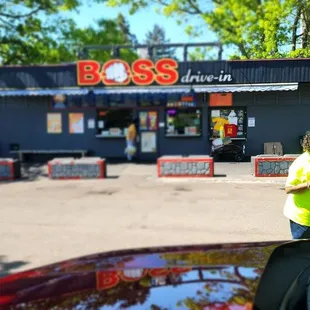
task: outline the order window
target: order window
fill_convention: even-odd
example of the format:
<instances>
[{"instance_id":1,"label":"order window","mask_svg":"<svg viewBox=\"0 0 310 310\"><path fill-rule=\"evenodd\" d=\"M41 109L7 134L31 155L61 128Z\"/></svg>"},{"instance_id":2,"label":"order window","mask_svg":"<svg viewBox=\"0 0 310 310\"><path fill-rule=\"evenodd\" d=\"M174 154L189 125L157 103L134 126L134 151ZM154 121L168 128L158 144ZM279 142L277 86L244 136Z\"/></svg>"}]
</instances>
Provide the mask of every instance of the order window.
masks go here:
<instances>
[{"instance_id":1,"label":"order window","mask_svg":"<svg viewBox=\"0 0 310 310\"><path fill-rule=\"evenodd\" d=\"M185 109L177 108L170 108L165 110L166 124L165 128L166 132L166 136L200 136L202 132L202 113L201 109L197 108L183 108Z\"/></svg>"},{"instance_id":2,"label":"order window","mask_svg":"<svg viewBox=\"0 0 310 310\"><path fill-rule=\"evenodd\" d=\"M108 136L125 136L127 132L128 127L133 118L133 113L132 109L117 109L113 110L113 109L106 110L102 109L97 111L97 123L96 121L97 129L97 135Z\"/></svg>"}]
</instances>

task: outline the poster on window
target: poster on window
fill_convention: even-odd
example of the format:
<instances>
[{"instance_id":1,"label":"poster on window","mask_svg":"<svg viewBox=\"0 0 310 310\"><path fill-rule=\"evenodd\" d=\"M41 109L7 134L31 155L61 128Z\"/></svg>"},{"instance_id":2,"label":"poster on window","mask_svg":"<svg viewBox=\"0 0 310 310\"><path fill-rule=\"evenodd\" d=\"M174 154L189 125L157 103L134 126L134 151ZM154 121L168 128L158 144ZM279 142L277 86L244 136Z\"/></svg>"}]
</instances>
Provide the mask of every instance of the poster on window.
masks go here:
<instances>
[{"instance_id":1,"label":"poster on window","mask_svg":"<svg viewBox=\"0 0 310 310\"><path fill-rule=\"evenodd\" d=\"M156 142L156 133L154 132L142 132L141 135L141 152L144 153L154 153L157 151Z\"/></svg>"},{"instance_id":2,"label":"poster on window","mask_svg":"<svg viewBox=\"0 0 310 310\"><path fill-rule=\"evenodd\" d=\"M84 117L83 113L70 113L69 116L69 133L72 134L83 134L84 132Z\"/></svg>"},{"instance_id":3,"label":"poster on window","mask_svg":"<svg viewBox=\"0 0 310 310\"><path fill-rule=\"evenodd\" d=\"M211 110L210 117L210 134L212 139L228 137L233 138L245 138L246 134L245 129L245 123L246 113L245 109L236 108L234 109L219 109Z\"/></svg>"},{"instance_id":4,"label":"poster on window","mask_svg":"<svg viewBox=\"0 0 310 310\"><path fill-rule=\"evenodd\" d=\"M140 112L139 115L139 126L140 130L147 130L148 128L148 116L147 112Z\"/></svg>"},{"instance_id":5,"label":"poster on window","mask_svg":"<svg viewBox=\"0 0 310 310\"><path fill-rule=\"evenodd\" d=\"M157 130L157 112L155 111L151 111L153 112L148 112L148 118L149 130Z\"/></svg>"},{"instance_id":6,"label":"poster on window","mask_svg":"<svg viewBox=\"0 0 310 310\"><path fill-rule=\"evenodd\" d=\"M47 116L47 132L50 134L58 134L62 133L62 124L61 113L48 113Z\"/></svg>"}]
</instances>

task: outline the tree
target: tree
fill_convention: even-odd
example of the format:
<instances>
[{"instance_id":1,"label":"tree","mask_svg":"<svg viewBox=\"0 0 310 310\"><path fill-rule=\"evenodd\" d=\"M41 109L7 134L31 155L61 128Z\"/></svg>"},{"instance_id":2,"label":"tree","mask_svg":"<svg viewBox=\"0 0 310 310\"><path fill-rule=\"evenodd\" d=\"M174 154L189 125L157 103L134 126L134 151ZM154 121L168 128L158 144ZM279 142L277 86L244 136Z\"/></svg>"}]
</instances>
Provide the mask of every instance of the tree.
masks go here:
<instances>
[{"instance_id":1,"label":"tree","mask_svg":"<svg viewBox=\"0 0 310 310\"><path fill-rule=\"evenodd\" d=\"M119 28L123 35L123 41L125 42L129 42L134 45L138 44L138 41L136 36L130 32L130 26L128 22L122 14L118 14L116 22Z\"/></svg>"},{"instance_id":2,"label":"tree","mask_svg":"<svg viewBox=\"0 0 310 310\"><path fill-rule=\"evenodd\" d=\"M93 27L89 27L85 29L79 29L76 25L73 20L62 17L60 13L64 11L70 11L78 9L81 4L86 3L86 0L16 0L12 1L0 0L0 61L2 65L13 64L37 64L67 62L76 60L78 47L87 44L108 44L131 43L133 37L130 33L128 25L125 20L121 15L117 21L107 21L101 20ZM134 54L131 52L126 52L124 58ZM104 0L93 0L93 2L104 2ZM94 55L102 56L101 52ZM127 27L125 33L123 27Z\"/></svg>"},{"instance_id":3,"label":"tree","mask_svg":"<svg viewBox=\"0 0 310 310\"><path fill-rule=\"evenodd\" d=\"M188 253L175 253L163 254L162 257L171 265L175 265L184 264L185 266L194 265L206 266L221 265L231 265L247 267L258 268L264 268L271 254L278 245L269 245L271 246L258 247L246 248L242 249L238 248L225 249L225 251L215 250L211 250L198 252Z\"/></svg>"},{"instance_id":4,"label":"tree","mask_svg":"<svg viewBox=\"0 0 310 310\"><path fill-rule=\"evenodd\" d=\"M191 310L208 309L220 309L225 310L234 308L238 306L244 310L253 308L251 303L254 299L257 288L261 270L258 273L254 272L254 276L249 277L241 274L239 267L234 266L232 272L231 268L221 270L220 268L217 273L220 275L219 279L214 278L208 279L201 279L201 283L205 281L204 290L197 290L195 298L187 298L183 300L179 300L176 305L177 307L182 308L186 307L186 308ZM219 293L224 291L227 292L226 296L221 293ZM218 295L222 298L217 299Z\"/></svg>"},{"instance_id":5,"label":"tree","mask_svg":"<svg viewBox=\"0 0 310 310\"><path fill-rule=\"evenodd\" d=\"M56 44L55 40L51 38L51 34L58 35L65 26L66 21L56 15L60 12L75 9L82 3L78 0L27 0L29 1L18 0L12 1L0 0L0 59L3 64L16 64L27 63L28 58L32 62L37 60L40 54L45 55L48 47L50 49L49 54L54 56Z\"/></svg>"},{"instance_id":6,"label":"tree","mask_svg":"<svg viewBox=\"0 0 310 310\"><path fill-rule=\"evenodd\" d=\"M166 38L165 29L159 25L155 24L152 30L147 33L145 43L151 46L154 45L163 44L167 44L171 42ZM154 48L153 53L153 58L156 62L158 59L165 58L175 58L175 49L174 49L170 47L164 47L162 48Z\"/></svg>"},{"instance_id":7,"label":"tree","mask_svg":"<svg viewBox=\"0 0 310 310\"><path fill-rule=\"evenodd\" d=\"M217 35L218 39L225 45L237 48L237 53L231 58L243 58L247 59L256 58L303 57L310 57L310 2L306 0L241 0L237 1L233 0L153 0L152 2L143 0L108 0L108 4L112 6L117 6L126 4L130 6L130 12L133 14L138 10L154 3L159 6L159 11L169 17L176 17L179 23L185 22L188 25L193 18L199 18L201 22ZM191 25L186 27L187 32L193 35L197 33L197 29Z\"/></svg>"},{"instance_id":8,"label":"tree","mask_svg":"<svg viewBox=\"0 0 310 310\"><path fill-rule=\"evenodd\" d=\"M110 20L100 19L94 27L90 27L82 29L78 28L73 22L63 33L61 43L59 46L68 47L69 50L67 59L59 59L63 61L72 61L76 60L76 50L86 45L90 45L97 44L95 45L120 44L133 44L134 36L130 33L128 25L125 34L123 26L128 24L123 18L123 24L119 25L119 20L114 21ZM104 62L111 59L111 51L107 50L106 51L100 50L90 50L88 54L88 58ZM130 62L139 58L133 50L121 50L120 58Z\"/></svg>"}]
</instances>

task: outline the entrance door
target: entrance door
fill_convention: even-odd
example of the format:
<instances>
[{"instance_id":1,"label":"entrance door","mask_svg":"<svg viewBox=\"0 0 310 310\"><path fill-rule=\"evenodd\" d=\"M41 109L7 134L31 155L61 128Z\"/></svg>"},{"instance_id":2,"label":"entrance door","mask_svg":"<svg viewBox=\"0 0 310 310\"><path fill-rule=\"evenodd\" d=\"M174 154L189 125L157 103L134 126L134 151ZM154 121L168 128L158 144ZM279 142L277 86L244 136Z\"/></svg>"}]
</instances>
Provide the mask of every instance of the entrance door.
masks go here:
<instances>
[{"instance_id":1,"label":"entrance door","mask_svg":"<svg viewBox=\"0 0 310 310\"><path fill-rule=\"evenodd\" d=\"M139 135L138 154L139 160L144 161L155 161L158 156L158 111L151 111L141 110L138 112L139 128Z\"/></svg>"}]
</instances>

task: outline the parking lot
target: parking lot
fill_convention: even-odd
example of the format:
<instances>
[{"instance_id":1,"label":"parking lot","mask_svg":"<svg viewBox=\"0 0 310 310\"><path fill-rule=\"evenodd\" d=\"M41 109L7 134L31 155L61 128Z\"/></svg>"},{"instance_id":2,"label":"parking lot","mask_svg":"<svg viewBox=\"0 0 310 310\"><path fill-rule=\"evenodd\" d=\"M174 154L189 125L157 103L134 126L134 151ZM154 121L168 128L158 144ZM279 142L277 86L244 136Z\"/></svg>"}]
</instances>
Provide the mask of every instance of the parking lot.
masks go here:
<instances>
[{"instance_id":1,"label":"parking lot","mask_svg":"<svg viewBox=\"0 0 310 310\"><path fill-rule=\"evenodd\" d=\"M252 176L249 163L236 164L220 163L215 166L216 178L204 180L165 180L156 178L156 165L118 164L110 165L108 169L108 179L102 180L68 181L51 181L47 179L45 166L27 168L25 172L27 176L24 180L13 183L0 183L1 202L0 207L0 257L1 275L42 265L77 256L114 249L181 244L254 241L267 240L281 240L290 238L288 224L282 213L285 196L283 189L285 179L256 179Z\"/></svg>"}]
</instances>

